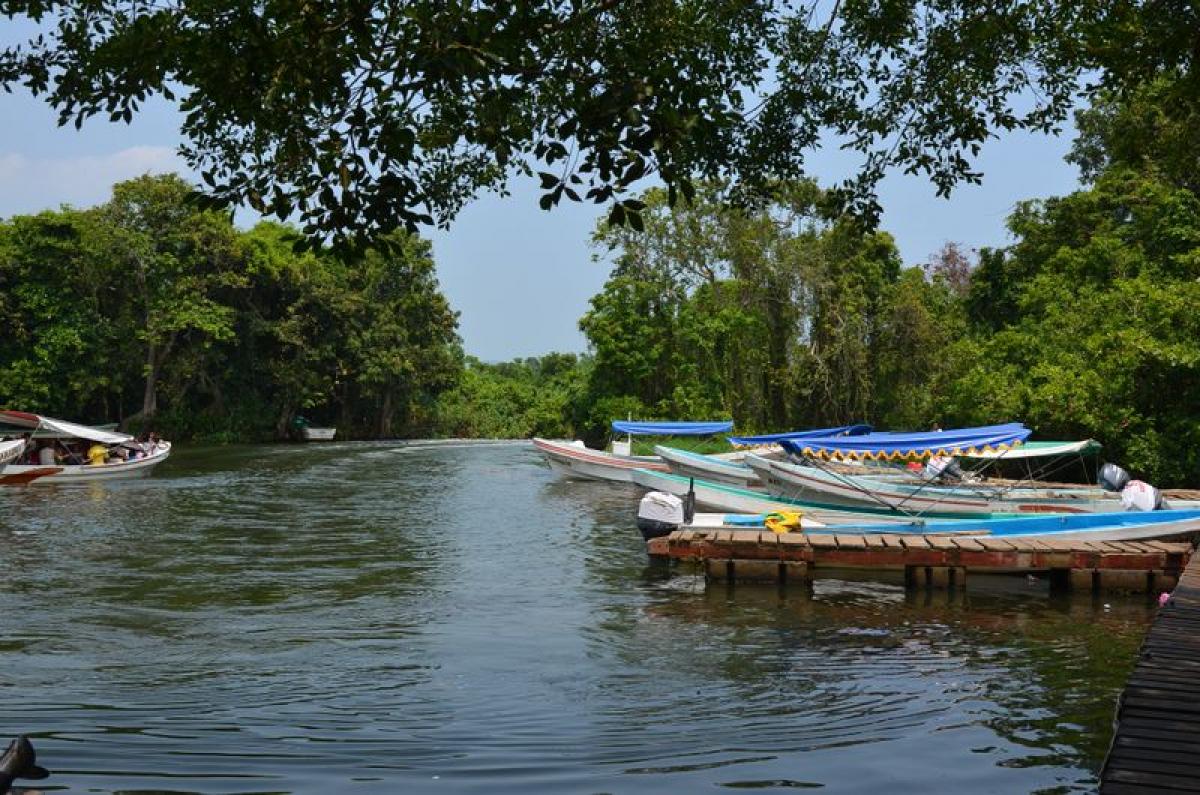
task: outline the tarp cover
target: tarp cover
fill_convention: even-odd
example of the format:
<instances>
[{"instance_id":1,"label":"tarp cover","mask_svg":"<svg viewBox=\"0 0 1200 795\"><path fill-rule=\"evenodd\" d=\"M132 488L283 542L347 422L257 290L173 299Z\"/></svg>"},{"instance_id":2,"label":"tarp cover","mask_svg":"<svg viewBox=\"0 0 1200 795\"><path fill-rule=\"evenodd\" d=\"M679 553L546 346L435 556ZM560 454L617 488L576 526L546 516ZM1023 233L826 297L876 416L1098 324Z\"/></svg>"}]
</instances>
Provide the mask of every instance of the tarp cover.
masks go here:
<instances>
[{"instance_id":1,"label":"tarp cover","mask_svg":"<svg viewBox=\"0 0 1200 795\"><path fill-rule=\"evenodd\" d=\"M629 421L614 420L611 427L616 432L634 435L692 436L715 435L733 430L733 421L687 422Z\"/></svg>"},{"instance_id":2,"label":"tarp cover","mask_svg":"<svg viewBox=\"0 0 1200 795\"><path fill-rule=\"evenodd\" d=\"M756 445L776 443L786 440L813 438L823 438L841 436L850 436L866 434L872 432L872 426L863 424L836 427L751 436L732 436L728 437L729 442L736 445Z\"/></svg>"},{"instance_id":3,"label":"tarp cover","mask_svg":"<svg viewBox=\"0 0 1200 795\"><path fill-rule=\"evenodd\" d=\"M917 433L871 433L862 435L825 438L809 438L795 441L783 440L780 444L791 454L815 458L867 460L889 460L926 457L936 455L971 455L986 451L1005 450L1021 444L1032 432L1019 423Z\"/></svg>"},{"instance_id":4,"label":"tarp cover","mask_svg":"<svg viewBox=\"0 0 1200 795\"><path fill-rule=\"evenodd\" d=\"M33 430L49 431L66 438L77 438L107 444L118 444L133 440L132 436L102 430L92 427L23 412L11 411L0 411L0 425L8 425Z\"/></svg>"}]
</instances>

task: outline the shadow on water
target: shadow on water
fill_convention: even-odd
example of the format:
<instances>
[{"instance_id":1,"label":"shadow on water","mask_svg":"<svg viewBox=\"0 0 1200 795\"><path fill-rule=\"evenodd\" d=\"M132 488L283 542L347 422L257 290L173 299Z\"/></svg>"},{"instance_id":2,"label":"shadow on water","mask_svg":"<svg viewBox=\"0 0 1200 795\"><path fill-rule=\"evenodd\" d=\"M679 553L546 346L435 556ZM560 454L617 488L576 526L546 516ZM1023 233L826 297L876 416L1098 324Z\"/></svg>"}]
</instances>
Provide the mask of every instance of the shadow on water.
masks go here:
<instances>
[{"instance_id":1,"label":"shadow on water","mask_svg":"<svg viewBox=\"0 0 1200 795\"><path fill-rule=\"evenodd\" d=\"M845 578L818 582L813 592L714 586L649 566L633 520L638 491L628 486L559 480L529 445L330 444L180 450L151 480L0 492L0 615L0 687L6 695L3 729L32 732L55 785L71 792L317 793L359 791L674 793L712 788L778 791L814 788L845 792L1090 790L1108 740L1115 699L1150 617L1145 600L1066 599L1016 581L974 581L967 596L909 594L895 583Z\"/></svg>"}]
</instances>

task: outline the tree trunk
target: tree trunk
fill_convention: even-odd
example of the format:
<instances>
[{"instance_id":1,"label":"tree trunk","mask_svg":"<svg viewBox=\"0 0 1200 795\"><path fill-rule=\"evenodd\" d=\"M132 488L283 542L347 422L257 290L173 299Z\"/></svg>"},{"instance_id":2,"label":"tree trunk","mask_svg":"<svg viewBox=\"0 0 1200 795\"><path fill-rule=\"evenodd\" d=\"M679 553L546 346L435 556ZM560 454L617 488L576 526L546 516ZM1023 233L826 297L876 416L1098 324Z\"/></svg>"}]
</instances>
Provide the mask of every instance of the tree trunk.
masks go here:
<instances>
[{"instance_id":1,"label":"tree trunk","mask_svg":"<svg viewBox=\"0 0 1200 795\"><path fill-rule=\"evenodd\" d=\"M146 365L147 369L141 416L145 418L151 417L156 413L157 405L157 395L156 391L158 372L158 366L157 347L151 342L148 346Z\"/></svg>"},{"instance_id":2,"label":"tree trunk","mask_svg":"<svg viewBox=\"0 0 1200 795\"><path fill-rule=\"evenodd\" d=\"M378 432L378 438L390 438L392 435L392 425L394 413L393 388L389 386L384 391L383 398L379 413Z\"/></svg>"}]
</instances>

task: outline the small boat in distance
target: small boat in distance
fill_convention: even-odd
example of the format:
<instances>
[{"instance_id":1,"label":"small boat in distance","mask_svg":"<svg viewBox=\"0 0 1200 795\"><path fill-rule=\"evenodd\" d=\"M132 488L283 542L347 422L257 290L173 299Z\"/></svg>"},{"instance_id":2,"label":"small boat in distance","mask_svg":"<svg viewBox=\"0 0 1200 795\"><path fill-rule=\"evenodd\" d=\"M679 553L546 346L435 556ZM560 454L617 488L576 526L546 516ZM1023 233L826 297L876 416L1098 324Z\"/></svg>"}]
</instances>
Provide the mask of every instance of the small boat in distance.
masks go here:
<instances>
[{"instance_id":1,"label":"small boat in distance","mask_svg":"<svg viewBox=\"0 0 1200 795\"><path fill-rule=\"evenodd\" d=\"M308 419L302 416L296 416L292 422L293 436L301 441L333 441L336 434L336 427L321 427L311 425Z\"/></svg>"},{"instance_id":2,"label":"small boat in distance","mask_svg":"<svg viewBox=\"0 0 1200 795\"><path fill-rule=\"evenodd\" d=\"M13 443L20 442L22 449L13 460L24 463L0 463L0 485L23 485L31 483L87 482L107 479L142 477L168 458L172 445L165 441L140 442L132 436L25 412L0 411L0 440L0 452Z\"/></svg>"},{"instance_id":3,"label":"small boat in distance","mask_svg":"<svg viewBox=\"0 0 1200 795\"><path fill-rule=\"evenodd\" d=\"M582 441L559 441L536 438L532 440L536 448L543 453L551 468L570 477L631 483L633 470L641 468L662 472L668 471L668 465L656 456L632 456L632 437L636 435L651 436L710 436L731 431L734 424L730 421L706 422L641 422L616 420L612 424L612 430L627 435L627 440L613 442L613 453L586 447Z\"/></svg>"}]
</instances>

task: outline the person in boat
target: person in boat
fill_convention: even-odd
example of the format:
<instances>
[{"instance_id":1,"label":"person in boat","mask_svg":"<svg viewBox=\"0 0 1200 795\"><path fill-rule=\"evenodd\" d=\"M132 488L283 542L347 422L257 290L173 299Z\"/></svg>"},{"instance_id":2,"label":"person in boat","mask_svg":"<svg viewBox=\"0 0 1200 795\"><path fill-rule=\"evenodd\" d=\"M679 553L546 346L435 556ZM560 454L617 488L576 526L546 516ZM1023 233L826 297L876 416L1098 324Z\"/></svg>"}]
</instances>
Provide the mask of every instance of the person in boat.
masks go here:
<instances>
[{"instance_id":1,"label":"person in boat","mask_svg":"<svg viewBox=\"0 0 1200 795\"><path fill-rule=\"evenodd\" d=\"M54 466L58 464L60 456L56 453L53 441L43 442L37 452L37 464L43 466Z\"/></svg>"},{"instance_id":2,"label":"person in boat","mask_svg":"<svg viewBox=\"0 0 1200 795\"><path fill-rule=\"evenodd\" d=\"M107 463L108 453L107 448L103 445L99 443L94 443L87 451L87 457L89 465L102 465Z\"/></svg>"}]
</instances>

